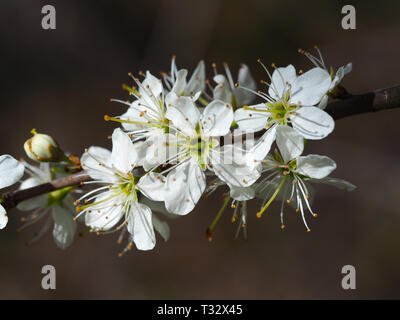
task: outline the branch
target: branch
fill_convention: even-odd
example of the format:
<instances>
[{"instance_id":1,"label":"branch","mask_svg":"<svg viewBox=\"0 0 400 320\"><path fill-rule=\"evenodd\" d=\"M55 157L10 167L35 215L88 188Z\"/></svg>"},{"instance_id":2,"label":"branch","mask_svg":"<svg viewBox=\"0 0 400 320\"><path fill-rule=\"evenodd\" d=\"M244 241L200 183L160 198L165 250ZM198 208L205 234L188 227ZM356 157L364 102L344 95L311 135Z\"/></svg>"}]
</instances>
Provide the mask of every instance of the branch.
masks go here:
<instances>
[{"instance_id":1,"label":"branch","mask_svg":"<svg viewBox=\"0 0 400 320\"><path fill-rule=\"evenodd\" d=\"M396 108L400 108L400 86L396 86L391 88L379 89L368 93L357 95L349 95L344 99L333 102L328 105L325 110L327 112L336 120L353 115L374 112Z\"/></svg>"},{"instance_id":2,"label":"branch","mask_svg":"<svg viewBox=\"0 0 400 320\"><path fill-rule=\"evenodd\" d=\"M357 95L348 94L345 90L342 95L342 99L333 102L328 105L325 110L336 120L353 115L374 112L396 108L400 108L400 86L395 86L395 87L377 90L368 93ZM47 193L70 186L78 185L91 179L84 171L82 171L70 176L57 179L51 182L27 189L13 191L3 194L2 206L7 210L16 207L17 204L24 200L32 198L39 195Z\"/></svg>"},{"instance_id":3,"label":"branch","mask_svg":"<svg viewBox=\"0 0 400 320\"><path fill-rule=\"evenodd\" d=\"M82 171L67 177L63 177L44 184L29 188L20 190L17 190L5 193L2 195L3 199L2 206L7 210L11 209L15 207L21 202L28 199L60 189L70 186L80 185L83 182L87 181L92 179Z\"/></svg>"}]
</instances>

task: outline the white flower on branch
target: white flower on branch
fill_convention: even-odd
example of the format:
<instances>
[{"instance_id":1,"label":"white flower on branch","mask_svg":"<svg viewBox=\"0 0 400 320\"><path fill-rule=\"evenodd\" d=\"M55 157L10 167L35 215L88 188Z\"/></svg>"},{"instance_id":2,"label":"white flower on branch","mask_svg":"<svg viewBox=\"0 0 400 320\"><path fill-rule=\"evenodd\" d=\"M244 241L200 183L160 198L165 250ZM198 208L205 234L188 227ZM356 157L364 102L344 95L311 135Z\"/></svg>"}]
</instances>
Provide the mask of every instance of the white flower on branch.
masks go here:
<instances>
[{"instance_id":1,"label":"white flower on branch","mask_svg":"<svg viewBox=\"0 0 400 320\"><path fill-rule=\"evenodd\" d=\"M107 232L118 230L125 226L130 234L131 239L139 250L150 250L154 248L156 241L154 228L164 235L169 233L167 225L154 220L153 214L149 206L139 202L139 192L157 198L158 193L162 195L165 181L154 176L147 175L141 178L135 177L132 172L140 160L140 153L141 143L133 143L128 135L118 128L114 132L112 136L113 147L112 152L100 147L91 147L82 155L81 162L88 175L94 180L89 183L98 183L102 185L86 194L77 201L80 205L76 208L79 213L77 217L84 214L86 225L98 232L102 231Z\"/></svg>"},{"instance_id":2,"label":"white flower on branch","mask_svg":"<svg viewBox=\"0 0 400 320\"><path fill-rule=\"evenodd\" d=\"M0 155L0 189L8 187L14 184L20 180L24 173L24 165L9 155ZM0 229L4 229L8 222L8 217L6 211L2 205L1 206L2 199L0 199Z\"/></svg>"},{"instance_id":3,"label":"white flower on branch","mask_svg":"<svg viewBox=\"0 0 400 320\"><path fill-rule=\"evenodd\" d=\"M188 72L186 69L182 69L178 70L176 63L176 58L177 57L173 56L171 62L171 69L170 74L162 73L165 85L168 92L173 92L179 96L184 96L191 97L195 101L197 100L205 88L205 65L203 59L199 62L195 70L189 80L187 82L187 76Z\"/></svg>"},{"instance_id":4,"label":"white flower on branch","mask_svg":"<svg viewBox=\"0 0 400 320\"><path fill-rule=\"evenodd\" d=\"M284 68L276 68L271 76L268 70L260 60L260 62L268 74L271 80L270 84L264 81L261 81L269 87L268 93L253 92L265 100L266 102L251 106L246 106L240 109L235 112L235 119L241 129L248 130L259 131L267 129L255 148L257 153L259 153L258 159L264 158L278 134L276 130L278 126L287 126L291 125L299 134L305 138L313 140L318 140L324 138L332 132L334 128L334 121L330 115L324 111L314 106L319 103L329 88L331 83L330 75L320 68L314 68L299 76L296 75L295 68L291 65Z\"/></svg>"},{"instance_id":5,"label":"white flower on branch","mask_svg":"<svg viewBox=\"0 0 400 320\"><path fill-rule=\"evenodd\" d=\"M215 63L213 66L215 75L213 79L217 84L213 91L213 95L214 99L218 99L226 102L232 105L234 109L241 107L250 103L254 100L256 96L251 92L240 87L245 87L253 91L257 89L255 80L253 78L247 65L243 64L240 66L237 79L237 83L241 86L239 87L235 86L235 83L228 65L227 63L223 63L226 75L218 74Z\"/></svg>"},{"instance_id":6,"label":"white flower on branch","mask_svg":"<svg viewBox=\"0 0 400 320\"><path fill-rule=\"evenodd\" d=\"M151 73L147 71L146 77L142 83L138 79L133 77L136 83L138 88L129 88L130 94L137 98L132 103L116 99L112 99L112 101L120 102L129 106L128 110L123 115L116 117L105 116L106 121L112 120L121 123L124 130L131 135L134 140L156 136L162 134L166 131L168 125L168 121L165 117L166 108L165 105L163 87L160 79L155 78Z\"/></svg>"},{"instance_id":7,"label":"white flower on branch","mask_svg":"<svg viewBox=\"0 0 400 320\"><path fill-rule=\"evenodd\" d=\"M206 177L204 172L208 169L229 185L241 187L249 186L256 181L260 174L256 163L250 161L251 155L246 153L232 145L219 146L218 138L229 133L231 124L233 120L233 111L230 105L219 100L215 100L206 106L202 114L194 104L193 100L187 97L179 97L170 92L166 117L171 121L171 133L166 141L160 136L161 141L167 145L158 144L161 149L172 146L176 148L168 150L168 156L160 159L158 155L160 151L156 147L153 154L146 153L151 158L160 160L152 170L163 164L164 166L168 164L173 165L160 173L161 176L167 173L164 199L167 210L173 214L184 215L192 211L206 188Z\"/></svg>"},{"instance_id":8,"label":"white flower on branch","mask_svg":"<svg viewBox=\"0 0 400 320\"><path fill-rule=\"evenodd\" d=\"M328 73L331 79L331 83L328 90L324 96L321 100L318 106L319 108L324 109L327 105L330 95L334 94L335 89L336 89L344 77L346 75L351 72L352 68L352 63L349 63L344 66L339 67L335 73L333 68L328 69L322 56L321 52L317 46L314 46L318 53L319 57L317 57L308 52L301 49L298 50L299 53L305 55L313 64L316 67L322 68L324 70Z\"/></svg>"},{"instance_id":9,"label":"white flower on branch","mask_svg":"<svg viewBox=\"0 0 400 320\"><path fill-rule=\"evenodd\" d=\"M300 212L304 223L308 231L310 230L305 218L305 211L308 210L314 218L318 215L312 210L310 203L310 194L308 182L317 182L330 184L349 191L355 189L355 186L350 183L340 179L336 179L328 177L331 172L336 169L336 163L328 157L313 154L305 156L301 156L303 149L303 141L301 137L294 142L287 139L280 139L278 134L277 142L278 148L273 155L269 155L263 162L263 172L269 174L255 186L257 197L264 199L263 203L260 210L256 215L260 218L274 200L281 199L281 220L282 228L284 228L283 217L283 210L286 203L293 203L296 207L296 212ZM295 131L289 127L281 127L280 130ZM296 147L293 146L295 142Z\"/></svg>"},{"instance_id":10,"label":"white flower on branch","mask_svg":"<svg viewBox=\"0 0 400 320\"><path fill-rule=\"evenodd\" d=\"M178 69L174 55L169 73L161 73L161 79L148 72L139 72L140 80L130 74L136 85L132 87L124 86L135 101L112 100L125 104L127 108L123 114L113 117L105 115L105 120L120 122L123 129L115 129L112 135L112 151L92 145L81 157L66 156L51 136L36 133L24 146L29 157L40 162L57 162L58 164L41 163L40 168L19 162L7 155L0 157L0 188L7 187L21 178L25 167L30 177L21 184L21 189L32 188L19 193L10 192L0 198L0 229L5 227L8 219L4 208L16 207L33 213L25 219L21 229L46 216L47 221L35 239L44 233L54 220L53 236L58 247L65 248L71 244L76 231L76 219L82 217L90 232L105 234L120 231L119 243L127 233L130 241L121 254L135 246L140 250L152 250L156 243L155 229L166 242L170 235L168 224L157 217L153 212L161 212L170 217L185 215L192 211L202 196L207 197L220 186L229 187L221 207L207 231L207 237L212 240L212 231L229 205L233 210L232 222L239 221L236 238L242 229L246 238L248 216L247 203L257 197L264 201L257 215L260 218L274 200L281 200L281 220L283 228L283 209L286 204L293 206L301 215L308 231L309 229L305 217L307 211L316 216L311 207L312 183L325 183L350 191L356 187L343 180L328 177L337 166L331 158L317 155L302 156L305 139L318 140L325 138L333 131L335 124L333 118L323 110L329 98L344 98L349 93L338 84L351 69L351 63L335 71L327 69L318 48L319 58L300 50L316 66L310 70L297 74L293 65L277 68L271 74L259 59L270 80L260 82L268 87L266 92L259 91L248 67L243 64L239 68L236 85L228 65L224 63L224 73L219 73L213 63L215 88L206 78L204 61L200 61L190 78L186 69ZM74 219L68 210L73 206L70 191L85 192L76 185L95 186L75 202L77 214ZM58 180L56 174L65 174L79 171L81 174ZM328 111L336 118L344 116L340 108L336 112ZM276 141L278 149L270 155L271 146ZM263 135L255 139L253 133L258 131ZM351 105L350 110L346 109L345 116L354 112ZM252 102L257 97L264 99L261 103ZM45 183L43 189L34 187ZM376 111L373 104L368 111ZM208 177L212 180L206 188ZM206 83L210 92L205 92Z\"/></svg>"}]
</instances>

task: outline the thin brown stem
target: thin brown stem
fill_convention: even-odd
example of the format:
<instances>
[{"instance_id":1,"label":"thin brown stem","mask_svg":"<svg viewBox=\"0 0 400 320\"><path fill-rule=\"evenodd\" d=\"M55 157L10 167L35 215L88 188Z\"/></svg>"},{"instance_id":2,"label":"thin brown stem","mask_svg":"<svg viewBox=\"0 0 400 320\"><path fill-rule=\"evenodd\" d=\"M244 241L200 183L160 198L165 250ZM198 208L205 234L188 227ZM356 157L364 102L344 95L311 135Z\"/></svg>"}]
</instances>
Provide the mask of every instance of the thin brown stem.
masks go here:
<instances>
[{"instance_id":1,"label":"thin brown stem","mask_svg":"<svg viewBox=\"0 0 400 320\"><path fill-rule=\"evenodd\" d=\"M84 171L82 171L67 177L63 177L37 186L25 189L12 191L3 194L2 197L3 197L2 206L7 210L11 209L17 206L21 201L25 200L44 194L60 189L71 186L79 185L84 182L90 180L90 176L86 175Z\"/></svg>"}]
</instances>

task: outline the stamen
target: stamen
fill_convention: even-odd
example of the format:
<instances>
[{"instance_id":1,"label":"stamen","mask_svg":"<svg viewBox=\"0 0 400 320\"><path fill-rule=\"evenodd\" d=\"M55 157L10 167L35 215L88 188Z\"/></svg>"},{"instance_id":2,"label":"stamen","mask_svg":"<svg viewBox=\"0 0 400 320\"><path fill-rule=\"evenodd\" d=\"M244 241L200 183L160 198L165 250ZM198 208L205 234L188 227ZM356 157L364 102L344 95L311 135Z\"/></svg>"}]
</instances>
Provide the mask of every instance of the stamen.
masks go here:
<instances>
[{"instance_id":1,"label":"stamen","mask_svg":"<svg viewBox=\"0 0 400 320\"><path fill-rule=\"evenodd\" d=\"M218 212L212 223L209 228L207 228L206 232L206 236L209 241L212 241L212 230L213 230L220 219L223 213L228 205L229 201L232 198L228 195L225 199L222 206Z\"/></svg>"},{"instance_id":2,"label":"stamen","mask_svg":"<svg viewBox=\"0 0 400 320\"><path fill-rule=\"evenodd\" d=\"M257 213L257 217L260 218L262 217L262 215L272 202L275 198L281 189L284 184L285 181L288 176L286 175L285 175L282 180L280 184L273 195L272 196L263 208Z\"/></svg>"}]
</instances>

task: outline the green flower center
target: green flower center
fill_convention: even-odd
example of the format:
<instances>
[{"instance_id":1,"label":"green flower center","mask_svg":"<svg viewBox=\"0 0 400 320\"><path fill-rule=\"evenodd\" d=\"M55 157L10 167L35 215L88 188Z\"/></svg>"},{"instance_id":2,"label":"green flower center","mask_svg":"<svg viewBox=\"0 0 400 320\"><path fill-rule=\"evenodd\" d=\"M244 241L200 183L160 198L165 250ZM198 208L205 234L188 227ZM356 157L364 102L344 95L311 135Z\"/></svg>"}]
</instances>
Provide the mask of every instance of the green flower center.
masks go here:
<instances>
[{"instance_id":1,"label":"green flower center","mask_svg":"<svg viewBox=\"0 0 400 320\"><path fill-rule=\"evenodd\" d=\"M202 169L205 170L208 162L208 157L211 149L217 145L218 141L217 140L206 137L202 137L198 136L197 138L189 138L186 146L188 150L190 156L198 161L199 164Z\"/></svg>"}]
</instances>

